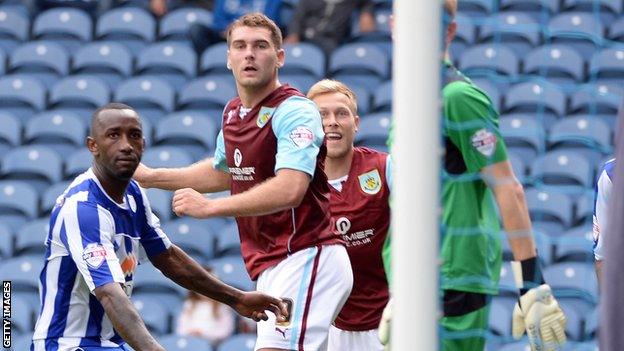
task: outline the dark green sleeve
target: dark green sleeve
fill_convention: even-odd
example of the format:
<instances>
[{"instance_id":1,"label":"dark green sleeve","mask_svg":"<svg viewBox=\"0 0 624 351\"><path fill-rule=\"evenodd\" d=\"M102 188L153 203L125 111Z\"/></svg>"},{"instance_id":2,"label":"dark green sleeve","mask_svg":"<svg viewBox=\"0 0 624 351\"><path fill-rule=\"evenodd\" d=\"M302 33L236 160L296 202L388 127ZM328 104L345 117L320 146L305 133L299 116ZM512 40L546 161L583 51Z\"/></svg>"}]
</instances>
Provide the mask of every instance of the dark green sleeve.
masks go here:
<instances>
[{"instance_id":1,"label":"dark green sleeve","mask_svg":"<svg viewBox=\"0 0 624 351\"><path fill-rule=\"evenodd\" d=\"M443 89L445 128L446 133L453 143L461 152L468 172L476 173L487 166L507 160L506 149L498 127L498 114L487 95L475 86L467 82L457 81L448 85Z\"/></svg>"}]
</instances>

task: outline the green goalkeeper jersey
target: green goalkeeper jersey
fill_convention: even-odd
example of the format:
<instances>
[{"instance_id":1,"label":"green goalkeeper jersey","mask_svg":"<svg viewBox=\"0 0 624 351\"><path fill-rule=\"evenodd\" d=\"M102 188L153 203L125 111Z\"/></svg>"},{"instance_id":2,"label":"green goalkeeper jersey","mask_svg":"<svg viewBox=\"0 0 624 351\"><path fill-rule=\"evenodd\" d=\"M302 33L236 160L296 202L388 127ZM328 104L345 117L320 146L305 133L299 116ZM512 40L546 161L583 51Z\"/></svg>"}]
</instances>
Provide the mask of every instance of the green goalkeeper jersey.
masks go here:
<instances>
[{"instance_id":1,"label":"green goalkeeper jersey","mask_svg":"<svg viewBox=\"0 0 624 351\"><path fill-rule=\"evenodd\" d=\"M484 167L507 160L506 149L498 127L498 115L488 96L447 62L444 75L443 102L443 133L445 145L445 155L442 173L442 199L443 209L441 230L442 234L441 249L441 288L488 294L497 294L502 255L500 240L500 229L496 205L492 192L481 178L480 172Z\"/></svg>"}]
</instances>

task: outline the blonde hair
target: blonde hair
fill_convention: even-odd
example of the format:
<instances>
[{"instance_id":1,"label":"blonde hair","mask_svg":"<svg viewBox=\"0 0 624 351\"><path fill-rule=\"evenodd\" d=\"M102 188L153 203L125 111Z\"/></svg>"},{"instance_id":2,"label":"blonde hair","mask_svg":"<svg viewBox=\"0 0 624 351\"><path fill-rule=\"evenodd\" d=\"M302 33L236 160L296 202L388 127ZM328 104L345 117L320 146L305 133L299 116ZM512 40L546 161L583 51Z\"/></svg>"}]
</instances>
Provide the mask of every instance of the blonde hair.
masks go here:
<instances>
[{"instance_id":1,"label":"blonde hair","mask_svg":"<svg viewBox=\"0 0 624 351\"><path fill-rule=\"evenodd\" d=\"M254 12L241 16L229 25L227 29L227 40L228 48L231 44L231 34L233 30L239 27L266 28L270 33L272 42L277 49L281 49L283 40L281 31L274 21L273 21L265 15L259 12Z\"/></svg>"},{"instance_id":2,"label":"blonde hair","mask_svg":"<svg viewBox=\"0 0 624 351\"><path fill-rule=\"evenodd\" d=\"M458 0L444 0L444 10L453 18L456 16L458 4Z\"/></svg>"},{"instance_id":3,"label":"blonde hair","mask_svg":"<svg viewBox=\"0 0 624 351\"><path fill-rule=\"evenodd\" d=\"M357 115L357 99L355 93L345 84L339 81L334 80L330 79L323 79L312 86L308 92L307 97L311 100L320 95L332 93L340 93L345 95L349 100L349 107L354 115Z\"/></svg>"}]
</instances>

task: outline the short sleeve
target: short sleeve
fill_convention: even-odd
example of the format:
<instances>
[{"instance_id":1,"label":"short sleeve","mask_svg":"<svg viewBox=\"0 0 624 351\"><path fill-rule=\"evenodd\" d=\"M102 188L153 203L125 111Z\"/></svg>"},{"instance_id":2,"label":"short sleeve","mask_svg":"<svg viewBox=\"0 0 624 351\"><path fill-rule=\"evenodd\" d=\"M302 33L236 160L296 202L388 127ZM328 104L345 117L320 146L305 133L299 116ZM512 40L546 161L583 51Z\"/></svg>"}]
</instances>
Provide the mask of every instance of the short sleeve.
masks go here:
<instances>
[{"instance_id":1,"label":"short sleeve","mask_svg":"<svg viewBox=\"0 0 624 351\"><path fill-rule=\"evenodd\" d=\"M507 156L504 142L498 127L498 115L487 95L475 86L466 82L459 81L448 84L443 90L444 104L445 130L447 135L455 146L460 150L469 173L474 173L481 171L484 167L507 160Z\"/></svg>"},{"instance_id":2,"label":"short sleeve","mask_svg":"<svg viewBox=\"0 0 624 351\"><path fill-rule=\"evenodd\" d=\"M284 168L292 169L304 172L313 177L315 172L318 153L324 139L324 134L321 121L321 117L315 104L307 98L296 96L292 96L280 104L278 108L276 109L272 118L272 127L277 139L277 149L275 171Z\"/></svg>"},{"instance_id":3,"label":"short sleeve","mask_svg":"<svg viewBox=\"0 0 624 351\"><path fill-rule=\"evenodd\" d=\"M393 180L392 159L390 155L388 155L386 159L386 173L385 175L387 184L389 189L392 191Z\"/></svg>"},{"instance_id":4,"label":"short sleeve","mask_svg":"<svg viewBox=\"0 0 624 351\"><path fill-rule=\"evenodd\" d=\"M63 221L60 233L60 237L67 249L91 292L96 288L112 282L125 283L125 278L114 250L114 222L109 212L96 204L82 201L67 201L61 210Z\"/></svg>"},{"instance_id":5,"label":"short sleeve","mask_svg":"<svg viewBox=\"0 0 624 351\"><path fill-rule=\"evenodd\" d=\"M137 208L137 211L142 211L145 216L141 216L141 222L142 230L140 234L140 241L145 253L148 257L157 255L167 250L172 245L166 234L162 231L158 217L152 212L149 200L144 190L140 187L140 192L142 199L142 205ZM139 261L144 261L146 257L140 257L144 255L139 255Z\"/></svg>"},{"instance_id":6,"label":"short sleeve","mask_svg":"<svg viewBox=\"0 0 624 351\"><path fill-rule=\"evenodd\" d=\"M213 168L225 172L230 172L227 166L223 133L223 130L221 129L217 137L216 144L213 161Z\"/></svg>"},{"instance_id":7,"label":"short sleeve","mask_svg":"<svg viewBox=\"0 0 624 351\"><path fill-rule=\"evenodd\" d=\"M611 180L607 171L603 170L601 173L596 185L595 192L595 201L593 217L593 251L596 260L604 260L604 249L603 247L604 237L606 233L604 228L607 228L608 218L608 213L609 209L608 204L612 190L613 185Z\"/></svg>"}]
</instances>

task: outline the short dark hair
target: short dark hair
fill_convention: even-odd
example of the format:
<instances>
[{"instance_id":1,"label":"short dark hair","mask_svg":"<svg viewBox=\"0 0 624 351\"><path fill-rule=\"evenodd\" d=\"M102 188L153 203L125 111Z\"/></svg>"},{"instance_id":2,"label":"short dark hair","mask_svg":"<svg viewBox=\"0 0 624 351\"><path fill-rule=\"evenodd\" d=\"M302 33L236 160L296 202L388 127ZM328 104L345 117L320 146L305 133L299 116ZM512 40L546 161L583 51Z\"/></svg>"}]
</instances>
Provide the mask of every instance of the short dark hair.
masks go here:
<instances>
[{"instance_id":1,"label":"short dark hair","mask_svg":"<svg viewBox=\"0 0 624 351\"><path fill-rule=\"evenodd\" d=\"M126 104L117 102L111 102L96 109L92 115L90 129L90 135L94 137L94 126L97 119L102 111L109 110L128 110L128 109L136 112L136 110L130 106Z\"/></svg>"},{"instance_id":2,"label":"short dark hair","mask_svg":"<svg viewBox=\"0 0 624 351\"><path fill-rule=\"evenodd\" d=\"M283 40L281 31L275 22L265 15L259 12L254 12L241 16L229 25L227 29L227 42L228 48L231 44L231 34L233 30L239 27L266 28L271 34L271 40L276 49L281 49Z\"/></svg>"}]
</instances>

